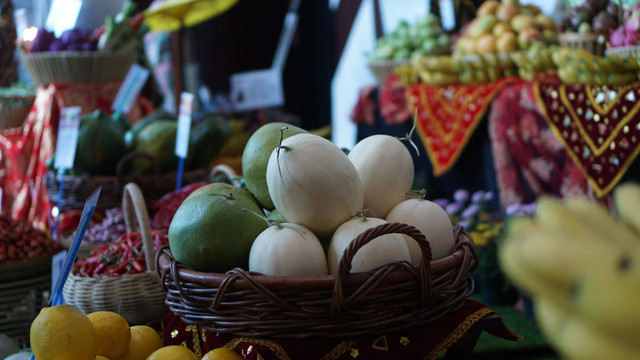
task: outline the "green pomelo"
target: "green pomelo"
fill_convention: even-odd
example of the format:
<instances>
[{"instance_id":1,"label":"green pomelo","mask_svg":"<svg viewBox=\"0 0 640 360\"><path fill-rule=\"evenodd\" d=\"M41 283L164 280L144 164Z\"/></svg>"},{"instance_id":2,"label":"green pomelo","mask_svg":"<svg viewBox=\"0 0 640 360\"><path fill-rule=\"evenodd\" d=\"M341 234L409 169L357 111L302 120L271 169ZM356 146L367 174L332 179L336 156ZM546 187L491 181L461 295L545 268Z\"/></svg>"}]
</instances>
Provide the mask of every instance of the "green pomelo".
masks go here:
<instances>
[{"instance_id":1,"label":"green pomelo","mask_svg":"<svg viewBox=\"0 0 640 360\"><path fill-rule=\"evenodd\" d=\"M256 215L244 210L245 209L261 215L262 211L251 194L246 191L224 183L213 183L200 188L185 199L175 214L169 228L169 243L172 254L177 261L199 271L223 273L236 267L248 269L248 263L251 247L256 237L267 228L266 222Z\"/></svg>"},{"instance_id":2,"label":"green pomelo","mask_svg":"<svg viewBox=\"0 0 640 360\"><path fill-rule=\"evenodd\" d=\"M263 208L272 211L275 207L270 197L266 181L266 170L270 155L280 142L281 128L286 126L288 129L284 131L284 139L300 133L306 133L307 131L293 125L280 122L272 122L264 125L254 132L249 139L243 152L242 161L242 170L246 186L249 191L256 198Z\"/></svg>"}]
</instances>

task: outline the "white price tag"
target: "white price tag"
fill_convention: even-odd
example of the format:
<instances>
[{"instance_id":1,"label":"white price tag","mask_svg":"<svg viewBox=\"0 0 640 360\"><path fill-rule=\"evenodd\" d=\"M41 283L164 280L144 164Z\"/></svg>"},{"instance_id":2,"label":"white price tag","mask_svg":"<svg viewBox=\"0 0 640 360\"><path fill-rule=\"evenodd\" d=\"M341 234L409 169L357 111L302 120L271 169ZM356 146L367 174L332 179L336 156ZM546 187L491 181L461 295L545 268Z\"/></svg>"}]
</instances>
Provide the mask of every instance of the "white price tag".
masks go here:
<instances>
[{"instance_id":1,"label":"white price tag","mask_svg":"<svg viewBox=\"0 0 640 360\"><path fill-rule=\"evenodd\" d=\"M241 111L253 110L258 108L280 106L284 104L284 96L280 69L274 68L234 74L231 77L231 98L236 110Z\"/></svg>"},{"instance_id":2,"label":"white price tag","mask_svg":"<svg viewBox=\"0 0 640 360\"><path fill-rule=\"evenodd\" d=\"M181 97L178 120L178 125L176 141L175 154L183 159L187 157L189 141L189 136L192 117L193 94L186 92L182 92Z\"/></svg>"},{"instance_id":3,"label":"white price tag","mask_svg":"<svg viewBox=\"0 0 640 360\"><path fill-rule=\"evenodd\" d=\"M58 38L65 30L74 28L76 24L82 5L82 0L54 0L51 4L49 14L48 14L45 27L53 31Z\"/></svg>"},{"instance_id":4,"label":"white price tag","mask_svg":"<svg viewBox=\"0 0 640 360\"><path fill-rule=\"evenodd\" d=\"M62 109L60 113L60 117L58 129L55 157L54 168L58 169L63 168L68 169L73 167L77 144L81 111L81 107L68 107Z\"/></svg>"},{"instance_id":5,"label":"white price tag","mask_svg":"<svg viewBox=\"0 0 640 360\"><path fill-rule=\"evenodd\" d=\"M149 71L145 68L134 63L129 70L120 88L112 105L112 111L127 114L131 109L135 100L141 91L149 76Z\"/></svg>"}]
</instances>

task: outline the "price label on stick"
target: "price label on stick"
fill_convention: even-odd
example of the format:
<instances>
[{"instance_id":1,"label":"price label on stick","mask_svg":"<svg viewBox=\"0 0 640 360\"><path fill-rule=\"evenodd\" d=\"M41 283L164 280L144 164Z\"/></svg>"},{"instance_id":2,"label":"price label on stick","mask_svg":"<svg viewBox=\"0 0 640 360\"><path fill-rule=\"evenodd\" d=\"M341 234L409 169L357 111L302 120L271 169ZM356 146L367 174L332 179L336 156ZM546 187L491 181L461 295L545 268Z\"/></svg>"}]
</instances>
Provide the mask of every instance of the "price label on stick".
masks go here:
<instances>
[{"instance_id":1,"label":"price label on stick","mask_svg":"<svg viewBox=\"0 0 640 360\"><path fill-rule=\"evenodd\" d=\"M81 107L66 107L61 110L60 115L56 145L54 168L59 169L68 169L73 167L77 144L81 111Z\"/></svg>"},{"instance_id":2,"label":"price label on stick","mask_svg":"<svg viewBox=\"0 0 640 360\"><path fill-rule=\"evenodd\" d=\"M149 76L149 71L145 68L134 63L129 70L116 96L112 105L112 110L116 113L120 113L127 114L131 109L135 100L141 91Z\"/></svg>"},{"instance_id":3,"label":"price label on stick","mask_svg":"<svg viewBox=\"0 0 640 360\"><path fill-rule=\"evenodd\" d=\"M182 92L181 97L178 120L178 126L176 139L175 154L182 159L187 157L189 141L189 137L192 115L192 107L194 96L193 94L186 92Z\"/></svg>"}]
</instances>

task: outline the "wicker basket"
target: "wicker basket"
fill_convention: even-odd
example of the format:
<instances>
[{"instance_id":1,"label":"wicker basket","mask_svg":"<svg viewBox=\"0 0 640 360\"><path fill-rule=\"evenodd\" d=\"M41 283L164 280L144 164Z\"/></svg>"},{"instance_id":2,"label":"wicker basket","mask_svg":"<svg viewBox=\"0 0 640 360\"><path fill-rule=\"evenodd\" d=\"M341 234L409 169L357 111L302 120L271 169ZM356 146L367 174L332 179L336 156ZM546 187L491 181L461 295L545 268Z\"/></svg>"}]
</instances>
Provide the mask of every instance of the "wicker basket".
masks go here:
<instances>
[{"instance_id":1,"label":"wicker basket","mask_svg":"<svg viewBox=\"0 0 640 360\"><path fill-rule=\"evenodd\" d=\"M161 248L156 255L156 268L167 293L166 301L171 311L182 318L186 323L200 325L213 331L231 333L240 336L282 338L337 338L386 333L429 323L462 306L473 291L473 281L468 274L478 264L474 246L469 235L460 227L455 228L456 246L448 257L432 262L430 246L422 233L413 226L397 223L386 223L363 232L345 249L337 275L288 277L263 275L236 268L224 274L197 272L175 261L168 247ZM385 265L369 272L350 274L351 262L358 249L373 239L385 233L399 233L408 235L417 241L422 250L423 260L420 266L415 267L406 262L397 262Z\"/></svg>"},{"instance_id":2,"label":"wicker basket","mask_svg":"<svg viewBox=\"0 0 640 360\"><path fill-rule=\"evenodd\" d=\"M123 185L132 182L139 185L149 206L156 200L175 189L177 172L161 174L156 160L148 154L131 152L124 156L119 162L116 169L116 176L91 176L87 175L77 176L65 176L64 180L63 199L60 209L82 209L85 201L97 187L102 186L101 198L97 205L97 209L107 209L117 207L121 205ZM136 157L145 157L154 164L154 175L124 175L124 168L126 163ZM54 171L49 171L45 177L45 185L49 193L51 202L58 203L59 197L59 190L61 177ZM196 182L209 180L209 169L198 169L184 172L182 184L186 185Z\"/></svg>"},{"instance_id":3,"label":"wicker basket","mask_svg":"<svg viewBox=\"0 0 640 360\"><path fill-rule=\"evenodd\" d=\"M640 46L626 46L622 47L617 47L607 48L606 53L607 56L612 55L624 58L636 59L640 59Z\"/></svg>"},{"instance_id":4,"label":"wicker basket","mask_svg":"<svg viewBox=\"0 0 640 360\"><path fill-rule=\"evenodd\" d=\"M28 276L24 276L19 280L15 280L7 282L0 282L0 332L8 336L17 342L21 348L25 348L29 347L29 332L32 321L38 314L41 308L47 305L51 287L50 265L44 272L38 275Z\"/></svg>"},{"instance_id":5,"label":"wicker basket","mask_svg":"<svg viewBox=\"0 0 640 360\"><path fill-rule=\"evenodd\" d=\"M368 67L376 79L377 83L380 85L384 83L387 77L393 74L396 67L409 65L411 64L409 60L397 61L399 60L382 60L378 61L373 61L368 63Z\"/></svg>"},{"instance_id":6,"label":"wicker basket","mask_svg":"<svg viewBox=\"0 0 640 360\"><path fill-rule=\"evenodd\" d=\"M35 95L25 95L23 96L0 96L0 130L18 127L22 126L35 100Z\"/></svg>"},{"instance_id":7,"label":"wicker basket","mask_svg":"<svg viewBox=\"0 0 640 360\"><path fill-rule=\"evenodd\" d=\"M36 85L54 83L96 83L123 80L131 66L137 59L136 51L117 52L113 53L97 51L63 51L61 52L41 52L28 54L22 53L21 60L31 77L32 82Z\"/></svg>"},{"instance_id":8,"label":"wicker basket","mask_svg":"<svg viewBox=\"0 0 640 360\"><path fill-rule=\"evenodd\" d=\"M603 56L606 49L606 42L604 37L594 34L584 34L568 32L558 34L559 45L562 47L574 49L581 48L597 56Z\"/></svg>"},{"instance_id":9,"label":"wicker basket","mask_svg":"<svg viewBox=\"0 0 640 360\"><path fill-rule=\"evenodd\" d=\"M83 277L70 274L63 288L63 295L66 303L76 307L85 313L89 313L97 311L110 311L119 312L131 325L152 323L158 321L169 311L164 303L165 294L155 273L155 268L153 242L147 210L140 188L135 183L130 183L125 186L122 205L128 234L133 231L136 219L139 226L143 241L143 249L147 266L147 270L143 273L109 278L99 278Z\"/></svg>"}]
</instances>

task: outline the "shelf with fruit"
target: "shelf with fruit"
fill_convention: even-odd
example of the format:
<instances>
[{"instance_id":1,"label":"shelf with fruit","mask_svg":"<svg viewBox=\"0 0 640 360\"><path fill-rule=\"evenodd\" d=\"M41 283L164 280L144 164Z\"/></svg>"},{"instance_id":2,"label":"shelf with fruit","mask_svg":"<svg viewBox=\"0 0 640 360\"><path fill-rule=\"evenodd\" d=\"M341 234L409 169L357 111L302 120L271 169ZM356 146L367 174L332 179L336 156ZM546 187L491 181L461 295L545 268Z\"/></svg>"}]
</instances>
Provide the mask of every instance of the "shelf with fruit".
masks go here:
<instances>
[{"instance_id":1,"label":"shelf with fruit","mask_svg":"<svg viewBox=\"0 0 640 360\"><path fill-rule=\"evenodd\" d=\"M559 39L561 46L572 48L581 48L596 55L603 55L606 48L610 33L619 26L620 18L620 8L616 0L588 0L579 5L568 7L568 12L559 25L561 32Z\"/></svg>"},{"instance_id":2,"label":"shelf with fruit","mask_svg":"<svg viewBox=\"0 0 640 360\"><path fill-rule=\"evenodd\" d=\"M599 56L592 54L581 48L570 49L566 48L561 48L552 53L552 59L558 69L558 76L565 84L581 84L596 85L619 86L628 84L638 80L638 71L640 71L640 65L636 59L626 59L615 55Z\"/></svg>"},{"instance_id":3,"label":"shelf with fruit","mask_svg":"<svg viewBox=\"0 0 640 360\"><path fill-rule=\"evenodd\" d=\"M411 25L405 20L400 21L396 29L391 32L384 35L377 40L375 50L368 55L369 66L374 74L381 83L387 75L393 73L395 67L402 65L408 65L411 59L427 56L447 54L451 52L451 40L450 35L443 30L437 17L433 14L428 14L417 19L415 23Z\"/></svg>"},{"instance_id":4,"label":"shelf with fruit","mask_svg":"<svg viewBox=\"0 0 640 360\"><path fill-rule=\"evenodd\" d=\"M520 52L527 52L535 43L551 44L557 42L557 35L555 21L550 17L543 14L539 8L533 5L521 5L518 0L491 0L485 2L479 7L475 18L465 27L461 36L457 41L454 48L453 57L458 59L460 65L458 72L462 83L481 83L495 80L499 78L514 75L518 72L518 61L511 56ZM538 60L528 70L546 69L548 62L544 60L545 54L540 53L541 45L536 45L533 50Z\"/></svg>"}]
</instances>

